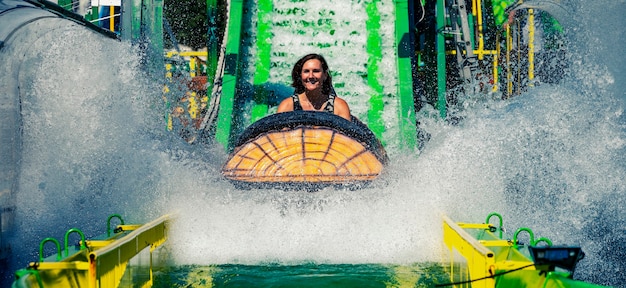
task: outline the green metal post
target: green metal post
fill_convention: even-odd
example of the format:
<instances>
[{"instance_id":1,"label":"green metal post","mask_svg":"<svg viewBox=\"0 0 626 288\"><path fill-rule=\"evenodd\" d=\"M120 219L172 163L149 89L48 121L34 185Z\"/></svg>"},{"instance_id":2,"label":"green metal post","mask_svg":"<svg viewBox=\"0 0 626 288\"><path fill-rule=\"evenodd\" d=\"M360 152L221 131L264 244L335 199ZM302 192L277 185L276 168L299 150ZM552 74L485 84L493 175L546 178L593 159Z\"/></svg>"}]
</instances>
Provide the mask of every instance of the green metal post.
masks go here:
<instances>
[{"instance_id":1,"label":"green metal post","mask_svg":"<svg viewBox=\"0 0 626 288\"><path fill-rule=\"evenodd\" d=\"M99 7L97 6L92 6L91 8L91 12L87 14L88 19L85 19L91 22L94 20L99 18Z\"/></svg>"},{"instance_id":2,"label":"green metal post","mask_svg":"<svg viewBox=\"0 0 626 288\"><path fill-rule=\"evenodd\" d=\"M380 48L382 43L381 36L379 32L381 25L377 5L380 1L374 0L366 4L366 9L368 17L366 22L367 32L367 43L368 61L367 68L368 82L371 93L369 101L370 107L368 111L368 126L379 139L383 139L383 134L385 130L384 122L382 115L384 107L383 94L383 87L379 80L379 66L382 59L382 52Z\"/></svg>"},{"instance_id":3,"label":"green metal post","mask_svg":"<svg viewBox=\"0 0 626 288\"><path fill-rule=\"evenodd\" d=\"M437 58L437 84L438 88L437 95L437 102L436 107L439 111L442 118L446 118L447 114L446 87L446 71L445 36L443 33L446 23L445 12L445 0L437 0L436 13L436 31L439 31L436 36Z\"/></svg>"},{"instance_id":4,"label":"green metal post","mask_svg":"<svg viewBox=\"0 0 626 288\"><path fill-rule=\"evenodd\" d=\"M140 27L142 26L141 11L142 4L141 0L130 0L126 1L122 1L121 14L121 31L120 35L122 40L135 41L141 38L141 34Z\"/></svg>"},{"instance_id":5,"label":"green metal post","mask_svg":"<svg viewBox=\"0 0 626 288\"><path fill-rule=\"evenodd\" d=\"M468 23L470 34L470 39L471 45L470 43L471 48L475 50L476 49L475 36L475 30L474 19L473 14L468 14Z\"/></svg>"},{"instance_id":6,"label":"green metal post","mask_svg":"<svg viewBox=\"0 0 626 288\"><path fill-rule=\"evenodd\" d=\"M267 100L268 96L268 92L265 86L266 82L269 80L271 64L271 44L272 34L271 30L272 24L272 16L273 6L271 0L258 0L258 15L256 43L257 51L255 66L256 67L253 80L254 90L253 98L255 102L251 112L251 122L254 122L267 114L268 110L268 105Z\"/></svg>"},{"instance_id":7,"label":"green metal post","mask_svg":"<svg viewBox=\"0 0 626 288\"><path fill-rule=\"evenodd\" d=\"M141 19L142 9L142 0L130 0L132 6L130 16L132 19L131 23L132 27L130 31L130 36L132 40L135 40L140 39L141 35L141 24L142 17Z\"/></svg>"},{"instance_id":8,"label":"green metal post","mask_svg":"<svg viewBox=\"0 0 626 288\"><path fill-rule=\"evenodd\" d=\"M163 0L152 0L151 12L152 18L150 22L151 23L150 30L150 34L149 38L152 46L153 51L160 57L162 57L164 48L163 41Z\"/></svg>"},{"instance_id":9,"label":"green metal post","mask_svg":"<svg viewBox=\"0 0 626 288\"><path fill-rule=\"evenodd\" d=\"M222 93L217 121L216 141L222 145L227 151L229 147L235 98L236 94L236 88L239 66L239 52L241 35L243 7L243 0L232 0L228 17L228 39L223 39L226 41L226 48L224 60L225 64L222 89Z\"/></svg>"},{"instance_id":10,"label":"green metal post","mask_svg":"<svg viewBox=\"0 0 626 288\"><path fill-rule=\"evenodd\" d=\"M397 54L398 84L398 94L400 105L398 112L398 116L400 131L400 148L407 150L415 150L417 142L417 130L414 103L411 57L414 53L414 47L411 47L409 34L414 32L409 30L408 7L407 0L395 0L396 21L395 23Z\"/></svg>"}]
</instances>

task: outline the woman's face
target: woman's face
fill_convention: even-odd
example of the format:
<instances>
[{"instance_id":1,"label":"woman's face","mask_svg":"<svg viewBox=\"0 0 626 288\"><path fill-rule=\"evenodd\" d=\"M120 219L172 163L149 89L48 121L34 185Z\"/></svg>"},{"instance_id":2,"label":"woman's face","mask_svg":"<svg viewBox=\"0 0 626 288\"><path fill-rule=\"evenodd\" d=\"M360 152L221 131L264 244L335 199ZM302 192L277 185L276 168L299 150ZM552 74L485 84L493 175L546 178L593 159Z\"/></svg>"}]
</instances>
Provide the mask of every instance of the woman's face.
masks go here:
<instances>
[{"instance_id":1,"label":"woman's face","mask_svg":"<svg viewBox=\"0 0 626 288\"><path fill-rule=\"evenodd\" d=\"M326 75L322 67L321 61L314 59L310 59L304 63L301 73L302 82L307 91L311 91L317 89L321 89L323 84L326 79Z\"/></svg>"}]
</instances>

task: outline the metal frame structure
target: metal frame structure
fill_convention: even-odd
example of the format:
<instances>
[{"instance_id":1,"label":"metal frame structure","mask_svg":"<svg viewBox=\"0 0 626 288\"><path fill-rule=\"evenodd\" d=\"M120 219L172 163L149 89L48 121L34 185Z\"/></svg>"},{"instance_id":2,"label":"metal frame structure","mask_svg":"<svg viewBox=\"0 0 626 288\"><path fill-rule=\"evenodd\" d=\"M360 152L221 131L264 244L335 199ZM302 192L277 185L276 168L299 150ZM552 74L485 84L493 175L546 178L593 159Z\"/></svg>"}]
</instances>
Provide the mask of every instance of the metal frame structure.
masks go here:
<instances>
[{"instance_id":1,"label":"metal frame structure","mask_svg":"<svg viewBox=\"0 0 626 288\"><path fill-rule=\"evenodd\" d=\"M153 252L166 241L170 215L165 215L143 225L126 225L120 215L114 214L107 219L107 233L91 240L86 240L84 234L76 228L68 229L63 240L65 249L61 249L60 242L53 238L45 238L40 245L40 257L38 262L31 262L28 267L17 271L13 287L120 287L124 277L139 278L128 270L129 262L145 249L149 248L148 276L144 279L130 279L134 287L150 287L153 283ZM54 243L57 249L57 253L44 259L43 252L46 243ZM69 234L78 233L81 238L78 248L68 246ZM110 223L114 217L122 222L112 230Z\"/></svg>"}]
</instances>

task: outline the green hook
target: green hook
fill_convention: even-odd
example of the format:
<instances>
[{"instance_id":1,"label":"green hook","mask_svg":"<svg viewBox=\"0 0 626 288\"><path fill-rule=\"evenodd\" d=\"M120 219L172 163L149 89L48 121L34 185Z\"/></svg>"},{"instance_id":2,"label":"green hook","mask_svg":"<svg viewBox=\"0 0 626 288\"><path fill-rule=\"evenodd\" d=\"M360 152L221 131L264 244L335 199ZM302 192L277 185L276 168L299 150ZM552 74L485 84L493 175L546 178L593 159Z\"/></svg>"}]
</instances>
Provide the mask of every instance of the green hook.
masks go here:
<instances>
[{"instance_id":1,"label":"green hook","mask_svg":"<svg viewBox=\"0 0 626 288\"><path fill-rule=\"evenodd\" d=\"M122 215L117 214L113 214L109 216L107 220L107 237L110 237L111 233L111 222L112 218L118 218L120 221L122 226L123 224L124 226L124 221L121 216Z\"/></svg>"},{"instance_id":2,"label":"green hook","mask_svg":"<svg viewBox=\"0 0 626 288\"><path fill-rule=\"evenodd\" d=\"M43 256L43 248L45 243L48 242L54 242L57 248L57 261L60 261L61 259L61 246L58 240L57 240L53 238L49 237L50 238L46 238L41 241L39 251L39 262L43 262L44 257Z\"/></svg>"},{"instance_id":3,"label":"green hook","mask_svg":"<svg viewBox=\"0 0 626 288\"><path fill-rule=\"evenodd\" d=\"M523 228L520 228L515 232L513 240L514 246L517 250L518 246L518 242L517 238L518 234L524 231L529 232L530 244L535 243L534 236L534 234L531 229L525 227L521 227Z\"/></svg>"},{"instance_id":4,"label":"green hook","mask_svg":"<svg viewBox=\"0 0 626 288\"><path fill-rule=\"evenodd\" d=\"M502 230L503 222L503 218L500 213L492 212L487 216L486 221L485 223L488 224L490 223L490 218L494 216L498 217L499 221L499 228L498 226L499 234L499 238L502 239L503 235L503 228Z\"/></svg>"},{"instance_id":5,"label":"green hook","mask_svg":"<svg viewBox=\"0 0 626 288\"><path fill-rule=\"evenodd\" d=\"M66 257L69 256L68 243L69 235L73 232L74 232L78 233L81 237L81 241L80 246L81 250L86 248L85 242L85 238L84 233L80 230L76 228L71 228L65 233L64 242L65 247Z\"/></svg>"},{"instance_id":6,"label":"green hook","mask_svg":"<svg viewBox=\"0 0 626 288\"><path fill-rule=\"evenodd\" d=\"M542 237L538 239L532 243L532 246L536 246L537 244L541 242L545 242L548 246L552 246L553 244L551 240L547 238L543 237Z\"/></svg>"}]
</instances>

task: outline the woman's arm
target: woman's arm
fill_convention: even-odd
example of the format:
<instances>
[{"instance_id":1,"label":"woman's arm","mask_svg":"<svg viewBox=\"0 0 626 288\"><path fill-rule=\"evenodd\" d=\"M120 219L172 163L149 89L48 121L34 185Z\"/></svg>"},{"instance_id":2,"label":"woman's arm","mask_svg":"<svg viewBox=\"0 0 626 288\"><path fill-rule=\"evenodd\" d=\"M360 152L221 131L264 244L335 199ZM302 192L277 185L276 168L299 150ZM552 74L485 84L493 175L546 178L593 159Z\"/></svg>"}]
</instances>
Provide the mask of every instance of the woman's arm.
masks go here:
<instances>
[{"instance_id":1,"label":"woman's arm","mask_svg":"<svg viewBox=\"0 0 626 288\"><path fill-rule=\"evenodd\" d=\"M289 97L283 100L282 100L277 109L277 113L293 111L294 109L294 104L292 98L293 97Z\"/></svg>"},{"instance_id":2,"label":"woman's arm","mask_svg":"<svg viewBox=\"0 0 626 288\"><path fill-rule=\"evenodd\" d=\"M340 116L349 121L351 121L351 114L350 109L346 101L338 97L336 97L334 103L334 113L339 116Z\"/></svg>"}]
</instances>

